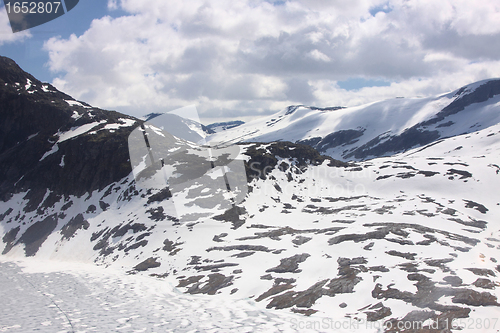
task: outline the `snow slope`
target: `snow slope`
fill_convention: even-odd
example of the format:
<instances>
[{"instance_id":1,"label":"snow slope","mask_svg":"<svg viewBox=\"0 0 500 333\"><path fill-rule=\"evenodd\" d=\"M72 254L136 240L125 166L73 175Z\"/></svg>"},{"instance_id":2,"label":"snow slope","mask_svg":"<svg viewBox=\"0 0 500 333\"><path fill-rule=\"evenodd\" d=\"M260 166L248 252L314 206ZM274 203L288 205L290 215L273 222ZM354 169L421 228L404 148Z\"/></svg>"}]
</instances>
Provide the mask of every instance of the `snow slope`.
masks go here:
<instances>
[{"instance_id":1,"label":"snow slope","mask_svg":"<svg viewBox=\"0 0 500 333\"><path fill-rule=\"evenodd\" d=\"M449 137L480 130L496 124L500 121L500 79L476 82L455 91L435 97L411 99L399 98L348 108L319 109L314 107L292 106L276 114L241 125L236 128L214 134L208 139L223 143L288 141L305 143L334 158L344 160L362 160L375 157L386 156L430 143L441 138Z\"/></svg>"},{"instance_id":2,"label":"snow slope","mask_svg":"<svg viewBox=\"0 0 500 333\"><path fill-rule=\"evenodd\" d=\"M149 277L122 274L123 272L89 265L61 263L56 261L22 260L15 263L3 261L0 256L0 291L3 301L0 317L0 332L122 332L190 332L194 330L206 332L299 332L298 328L293 330L291 323L302 319L297 315L287 314L257 308L252 300L245 299L236 300L218 299L204 295L191 296L180 293L171 284ZM302 329L301 332L314 332Z\"/></svg>"}]
</instances>

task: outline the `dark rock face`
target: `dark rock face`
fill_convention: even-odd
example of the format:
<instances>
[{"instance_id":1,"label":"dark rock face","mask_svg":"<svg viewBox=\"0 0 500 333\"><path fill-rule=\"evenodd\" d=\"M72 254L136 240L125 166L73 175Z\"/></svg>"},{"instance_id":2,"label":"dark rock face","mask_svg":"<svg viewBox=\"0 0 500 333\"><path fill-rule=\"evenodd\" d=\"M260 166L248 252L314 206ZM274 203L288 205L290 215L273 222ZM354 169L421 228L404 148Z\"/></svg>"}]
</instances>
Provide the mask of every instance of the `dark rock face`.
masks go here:
<instances>
[{"instance_id":1,"label":"dark rock face","mask_svg":"<svg viewBox=\"0 0 500 333\"><path fill-rule=\"evenodd\" d=\"M78 215L71 219L69 223L64 226L61 231L61 235L62 234L64 238L69 239L73 236L78 229L87 229L91 225L84 218L82 214L78 214Z\"/></svg>"},{"instance_id":2,"label":"dark rock face","mask_svg":"<svg viewBox=\"0 0 500 333\"><path fill-rule=\"evenodd\" d=\"M345 108L340 106L330 107L326 107L324 108L312 106L311 106L306 107L311 109L311 110L330 111L334 111L342 109L344 109ZM288 115L294 113L297 109L301 107L305 107L305 105L292 105L287 108L287 111L285 115Z\"/></svg>"},{"instance_id":3,"label":"dark rock face","mask_svg":"<svg viewBox=\"0 0 500 333\"><path fill-rule=\"evenodd\" d=\"M272 308L281 309L293 306L294 305L298 307L311 307L315 302L318 299L323 295L323 290L322 288L327 281L327 279L316 283L312 286L306 290L299 292L289 291L281 295L274 297L271 302L267 306L267 308Z\"/></svg>"},{"instance_id":4,"label":"dark rock face","mask_svg":"<svg viewBox=\"0 0 500 333\"><path fill-rule=\"evenodd\" d=\"M135 121L138 126L139 121L131 117L112 111L104 111L76 101L71 97L59 91L49 84L42 83L18 67L10 58L0 57L0 199L7 200L11 194L29 190L27 199L36 200L42 198L47 189L59 194L72 194L80 196L97 189L102 189L106 186L127 176L131 171L128 156L127 138L134 126L121 127L112 131L102 129L108 124L124 124L124 120ZM96 134L84 134L58 143L61 134L83 125L92 123L97 125L92 129ZM45 154L52 150L53 154Z\"/></svg>"},{"instance_id":5,"label":"dark rock face","mask_svg":"<svg viewBox=\"0 0 500 333\"><path fill-rule=\"evenodd\" d=\"M365 312L367 315L367 321L376 321L381 319L392 314L392 312L390 308L385 306L380 302L375 305L368 308L370 311Z\"/></svg>"},{"instance_id":6,"label":"dark rock face","mask_svg":"<svg viewBox=\"0 0 500 333\"><path fill-rule=\"evenodd\" d=\"M350 164L336 160L330 157L322 155L315 149L309 145L297 143L285 142L275 142L270 144L264 145L258 143L248 148L244 155L251 156L250 160L245 161L245 165L248 181L252 181L252 178L259 177L264 180L267 174L278 164L278 157L285 158L296 159L297 167L302 168L308 165L318 165L327 160L329 166L336 167L345 167L350 166ZM280 170L285 171L285 166L280 165Z\"/></svg>"},{"instance_id":7,"label":"dark rock face","mask_svg":"<svg viewBox=\"0 0 500 333\"><path fill-rule=\"evenodd\" d=\"M241 125L245 123L242 121L230 121L228 122L223 122L213 123L206 126L206 132L209 134L215 133L214 129L218 127L222 128L222 130L225 130L233 128Z\"/></svg>"},{"instance_id":8,"label":"dark rock face","mask_svg":"<svg viewBox=\"0 0 500 333\"><path fill-rule=\"evenodd\" d=\"M34 256L39 248L56 227L58 219L56 214L47 217L43 220L35 223L28 228L21 237L18 242L25 244L25 252L26 256Z\"/></svg>"},{"instance_id":9,"label":"dark rock face","mask_svg":"<svg viewBox=\"0 0 500 333\"><path fill-rule=\"evenodd\" d=\"M350 144L355 143L357 138L362 137L364 130L354 130L350 129L348 130L342 130L331 133L327 135L323 138L318 137L305 140L298 141L298 143L309 145L315 148L320 152L325 152L327 149L332 148L346 144Z\"/></svg>"},{"instance_id":10,"label":"dark rock face","mask_svg":"<svg viewBox=\"0 0 500 333\"><path fill-rule=\"evenodd\" d=\"M304 254L298 254L289 258L287 258L281 259L280 264L276 267L266 270L266 272L287 273L285 272L297 273L302 271L298 269L298 264L305 261L310 255L306 253L302 253Z\"/></svg>"},{"instance_id":11,"label":"dark rock face","mask_svg":"<svg viewBox=\"0 0 500 333\"><path fill-rule=\"evenodd\" d=\"M280 309L289 308L293 306L300 308L310 308L318 299L325 295L333 297L337 294L352 293L355 286L363 280L356 275L362 270L366 269L362 264L368 263L363 257L353 258L338 258L339 272L337 278L321 280L305 290L301 291L287 290L296 287L292 284L297 280L291 279L275 278L272 288L267 291L255 300L260 301L266 298L280 293L286 291L278 296L271 297L271 301L266 307ZM305 261L310 256L307 254L301 254L288 258L282 259L280 265L276 268L265 271L278 273L289 272L297 272L298 263ZM372 307L379 309L370 314L373 318L377 317L382 318L391 314L390 309L382 306L380 310L378 307ZM308 309L309 311L304 312L295 308L292 311L309 315L317 311L316 310ZM261 279L273 279L271 275L261 277Z\"/></svg>"},{"instance_id":12,"label":"dark rock face","mask_svg":"<svg viewBox=\"0 0 500 333\"><path fill-rule=\"evenodd\" d=\"M425 126L437 123L442 120L446 117L450 115L455 114L463 110L468 106L475 103L479 103L483 102L496 95L500 94L500 80L492 80L487 82L476 88L476 90L472 93L464 95L458 98L440 111L435 117L421 124L423 126ZM466 91L466 87L462 87L464 88L459 89L455 95L459 96Z\"/></svg>"},{"instance_id":13,"label":"dark rock face","mask_svg":"<svg viewBox=\"0 0 500 333\"><path fill-rule=\"evenodd\" d=\"M440 136L438 131L433 131L423 130L419 128L419 124L406 130L400 135L391 137L390 139L381 143L382 139L382 135L357 148L352 152L346 155L345 158L352 158L363 159L372 156L383 156L390 152L398 152L419 146L425 145L437 140Z\"/></svg>"},{"instance_id":14,"label":"dark rock face","mask_svg":"<svg viewBox=\"0 0 500 333\"><path fill-rule=\"evenodd\" d=\"M223 221L230 222L233 224L233 229L237 229L246 222L242 219L240 219L240 216L246 213L246 211L244 207L233 206L233 207L227 210L224 214L216 216L212 218L219 221Z\"/></svg>"},{"instance_id":15,"label":"dark rock face","mask_svg":"<svg viewBox=\"0 0 500 333\"><path fill-rule=\"evenodd\" d=\"M162 264L156 260L158 259L156 258L151 257L147 259L135 266L134 269L138 271L143 271L147 270L151 268L159 267Z\"/></svg>"},{"instance_id":16,"label":"dark rock face","mask_svg":"<svg viewBox=\"0 0 500 333\"><path fill-rule=\"evenodd\" d=\"M198 282L195 283L189 288L187 292L191 294L204 294L213 295L217 293L219 289L232 285L233 276L225 276L219 273L208 274L208 282L202 285L202 283Z\"/></svg>"},{"instance_id":17,"label":"dark rock face","mask_svg":"<svg viewBox=\"0 0 500 333\"><path fill-rule=\"evenodd\" d=\"M3 237L2 240L6 245L3 251L2 250L2 254L7 254L14 245L14 242L20 230L20 226L16 226L18 227L13 228L6 233Z\"/></svg>"},{"instance_id":18,"label":"dark rock face","mask_svg":"<svg viewBox=\"0 0 500 333\"><path fill-rule=\"evenodd\" d=\"M466 203L466 207L469 208L473 208L479 211L484 214L489 210L483 205L478 203L477 203L473 201L468 200L464 200Z\"/></svg>"}]
</instances>

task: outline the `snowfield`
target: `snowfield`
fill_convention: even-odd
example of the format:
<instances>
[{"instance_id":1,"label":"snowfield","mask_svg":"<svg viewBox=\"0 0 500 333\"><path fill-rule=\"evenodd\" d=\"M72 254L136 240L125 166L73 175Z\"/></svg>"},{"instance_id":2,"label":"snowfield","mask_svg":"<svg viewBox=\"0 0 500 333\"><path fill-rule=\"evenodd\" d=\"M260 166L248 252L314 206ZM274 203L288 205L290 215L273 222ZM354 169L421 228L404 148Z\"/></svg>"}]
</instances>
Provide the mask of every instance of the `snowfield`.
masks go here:
<instances>
[{"instance_id":1,"label":"snowfield","mask_svg":"<svg viewBox=\"0 0 500 333\"><path fill-rule=\"evenodd\" d=\"M0 332L181 332L314 332L301 324L305 319L301 316L258 308L253 301L246 299L216 298L204 295L187 295L182 293L169 283L154 278L137 275L127 275L120 271L81 263L25 259L13 262L0 257L0 293L2 300L0 319Z\"/></svg>"},{"instance_id":2,"label":"snowfield","mask_svg":"<svg viewBox=\"0 0 500 333\"><path fill-rule=\"evenodd\" d=\"M0 332L123 332L309 332L379 332L388 327L382 320L371 322L346 318L325 317L317 316L305 317L280 311L261 309L251 300L184 294L170 284L157 279L140 275L126 275L119 271L81 263L25 259L14 261L8 261L0 257L0 295L3 299L0 320ZM481 312L483 316L472 320L456 321L451 325L474 328L461 330L465 332L498 332L497 326L498 312L493 309ZM400 327L411 326L417 327L425 322L411 321L400 321ZM489 329L479 329L480 324L487 325Z\"/></svg>"}]
</instances>

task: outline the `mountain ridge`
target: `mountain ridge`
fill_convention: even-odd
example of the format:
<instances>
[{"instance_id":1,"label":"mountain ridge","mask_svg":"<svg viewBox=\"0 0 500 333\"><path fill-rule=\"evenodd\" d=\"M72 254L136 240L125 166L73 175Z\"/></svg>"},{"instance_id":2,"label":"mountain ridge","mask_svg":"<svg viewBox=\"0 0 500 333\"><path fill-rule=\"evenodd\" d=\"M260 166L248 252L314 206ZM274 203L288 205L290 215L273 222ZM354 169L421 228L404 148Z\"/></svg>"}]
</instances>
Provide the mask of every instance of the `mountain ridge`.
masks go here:
<instances>
[{"instance_id":1,"label":"mountain ridge","mask_svg":"<svg viewBox=\"0 0 500 333\"><path fill-rule=\"evenodd\" d=\"M467 85L452 92L433 97L410 99L400 98L370 103L362 106L346 108L339 107L329 108L306 107L302 105L291 106L273 115L241 125L237 130L229 130L211 135L209 139L219 142L233 143L238 142L268 142L281 140L307 144L334 158L346 161L351 160L364 160L399 153L409 149L428 144L442 138L450 137L489 127L500 121L500 115L496 106L500 101L500 79L489 79Z\"/></svg>"}]
</instances>

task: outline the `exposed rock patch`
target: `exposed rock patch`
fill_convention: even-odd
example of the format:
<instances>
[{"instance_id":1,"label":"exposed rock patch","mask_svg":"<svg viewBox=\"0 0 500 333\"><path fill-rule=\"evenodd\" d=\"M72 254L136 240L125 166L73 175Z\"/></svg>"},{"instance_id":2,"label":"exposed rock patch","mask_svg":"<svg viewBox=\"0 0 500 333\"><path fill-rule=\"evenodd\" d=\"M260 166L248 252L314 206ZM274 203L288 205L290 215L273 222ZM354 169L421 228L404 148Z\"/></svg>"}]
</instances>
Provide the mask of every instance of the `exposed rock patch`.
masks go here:
<instances>
[{"instance_id":1,"label":"exposed rock patch","mask_svg":"<svg viewBox=\"0 0 500 333\"><path fill-rule=\"evenodd\" d=\"M155 268L161 266L161 263L157 261L157 258L156 258L151 257L143 261L134 267L135 270L138 271L145 271L151 268Z\"/></svg>"},{"instance_id":2,"label":"exposed rock patch","mask_svg":"<svg viewBox=\"0 0 500 333\"><path fill-rule=\"evenodd\" d=\"M88 221L83 218L85 217L81 214L79 214L73 218L61 229L61 233L63 236L63 238L69 239L74 236L77 230L81 229L85 229L86 231L90 225Z\"/></svg>"},{"instance_id":3,"label":"exposed rock patch","mask_svg":"<svg viewBox=\"0 0 500 333\"><path fill-rule=\"evenodd\" d=\"M302 253L304 254L298 254L294 256L287 258L281 259L279 265L273 268L267 269L266 272L287 273L285 272L297 273L302 272L300 271L302 270L298 269L299 263L304 262L310 255L306 253Z\"/></svg>"}]
</instances>

